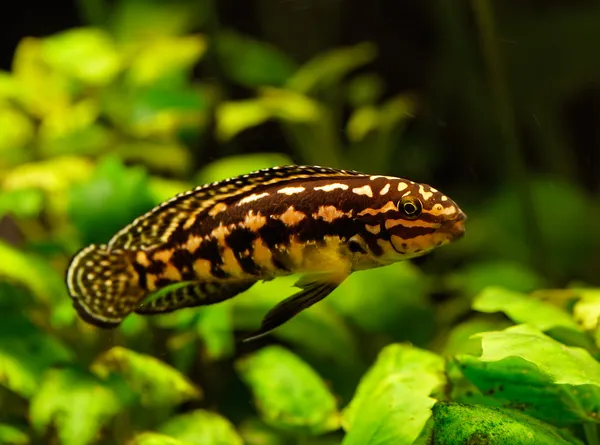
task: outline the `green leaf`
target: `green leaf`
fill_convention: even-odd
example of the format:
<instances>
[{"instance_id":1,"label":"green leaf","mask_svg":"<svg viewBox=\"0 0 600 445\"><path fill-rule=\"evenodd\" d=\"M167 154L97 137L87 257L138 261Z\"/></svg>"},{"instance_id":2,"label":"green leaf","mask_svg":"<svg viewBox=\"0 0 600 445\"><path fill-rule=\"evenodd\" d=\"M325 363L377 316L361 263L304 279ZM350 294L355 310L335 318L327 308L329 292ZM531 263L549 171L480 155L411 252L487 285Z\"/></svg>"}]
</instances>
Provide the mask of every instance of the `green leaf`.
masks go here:
<instances>
[{"instance_id":1,"label":"green leaf","mask_svg":"<svg viewBox=\"0 0 600 445\"><path fill-rule=\"evenodd\" d=\"M600 400L600 364L584 349L565 346L532 327L525 325L519 325L497 332L480 333L476 336L482 339L482 356L459 355L455 358L461 366L463 374L483 393L489 395L505 406L517 407L524 412L558 425L586 422L599 422Z\"/></svg>"},{"instance_id":2,"label":"green leaf","mask_svg":"<svg viewBox=\"0 0 600 445\"><path fill-rule=\"evenodd\" d=\"M42 52L44 60L54 69L87 84L96 86L105 85L112 81L121 69L120 55L117 51L109 34L102 30L90 28L80 28L69 30L49 37L42 40Z\"/></svg>"},{"instance_id":3,"label":"green leaf","mask_svg":"<svg viewBox=\"0 0 600 445\"><path fill-rule=\"evenodd\" d=\"M408 262L399 262L388 266L354 273L339 286L326 301L328 303L367 332L388 334L395 338L408 340L422 346L430 340L434 330L434 312L427 300L429 285L429 280L415 265Z\"/></svg>"},{"instance_id":4,"label":"green leaf","mask_svg":"<svg viewBox=\"0 0 600 445\"><path fill-rule=\"evenodd\" d=\"M134 437L130 443L130 445L191 445L188 443L162 434L151 432L145 432Z\"/></svg>"},{"instance_id":5,"label":"green leaf","mask_svg":"<svg viewBox=\"0 0 600 445\"><path fill-rule=\"evenodd\" d=\"M285 155L277 153L255 153L251 154L228 156L212 162L201 169L196 177L197 184L205 184L248 173L253 171L276 166L292 164L292 161Z\"/></svg>"},{"instance_id":6,"label":"green leaf","mask_svg":"<svg viewBox=\"0 0 600 445\"><path fill-rule=\"evenodd\" d=\"M18 110L11 107L5 107L0 105L0 126L3 130L0 134L0 167L6 168L26 159L27 154L25 147L34 138L34 126L26 114Z\"/></svg>"},{"instance_id":7,"label":"green leaf","mask_svg":"<svg viewBox=\"0 0 600 445\"><path fill-rule=\"evenodd\" d=\"M253 394L257 408L263 420L268 424L281 429L316 435L339 428L339 416L336 406L336 401L321 378L317 375L313 369L294 354L279 346L268 346L249 356L237 362L236 367L242 379L250 388Z\"/></svg>"},{"instance_id":8,"label":"green leaf","mask_svg":"<svg viewBox=\"0 0 600 445\"><path fill-rule=\"evenodd\" d=\"M23 189L19 190L16 190L4 192L0 195L0 219L5 215L10 214L17 218L22 219L32 218L38 216L43 207L44 201L43 193L39 190L35 189Z\"/></svg>"},{"instance_id":9,"label":"green leaf","mask_svg":"<svg viewBox=\"0 0 600 445\"><path fill-rule=\"evenodd\" d=\"M347 94L349 103L355 108L362 107L375 104L381 96L384 90L384 84L383 80L379 75L370 73L368 74L358 75L350 80L349 80L347 88Z\"/></svg>"},{"instance_id":10,"label":"green leaf","mask_svg":"<svg viewBox=\"0 0 600 445\"><path fill-rule=\"evenodd\" d=\"M392 344L387 346L380 352L376 361L360 381L355 394L348 406L343 411L343 425L346 430L351 430L363 413L371 409L373 394L381 393L380 386L390 384L390 382L403 384L407 389L411 388L415 395L429 396L441 390L445 384L444 367L444 361L440 356L428 351L401 344ZM405 389L395 386L394 388L402 393ZM422 402L426 398L421 398Z\"/></svg>"},{"instance_id":11,"label":"green leaf","mask_svg":"<svg viewBox=\"0 0 600 445\"><path fill-rule=\"evenodd\" d=\"M474 310L488 313L503 312L516 323L526 323L542 331L546 331L554 327L559 326L579 331L579 327L573 320L568 313L557 307L541 301L527 295L498 287L493 286L485 288L474 300L472 306Z\"/></svg>"},{"instance_id":12,"label":"green leaf","mask_svg":"<svg viewBox=\"0 0 600 445\"><path fill-rule=\"evenodd\" d=\"M105 378L112 374L120 374L128 384L139 397L143 406L148 407L161 407L178 404L186 401L201 398L201 390L193 384L181 373L167 364L151 356L137 353L122 347L114 347L98 357L92 366L92 371L100 377Z\"/></svg>"},{"instance_id":13,"label":"green leaf","mask_svg":"<svg viewBox=\"0 0 600 445\"><path fill-rule=\"evenodd\" d=\"M221 66L227 77L240 84L248 87L267 86L282 86L296 69L294 62L281 52L271 45L252 39L229 30L220 32L216 37L216 52Z\"/></svg>"},{"instance_id":14,"label":"green leaf","mask_svg":"<svg viewBox=\"0 0 600 445\"><path fill-rule=\"evenodd\" d=\"M410 386L409 382L398 379L392 375L379 383L358 410L356 418L341 445L408 445L413 444L425 426L431 414L431 408L437 401L427 396L421 391L416 390Z\"/></svg>"},{"instance_id":15,"label":"green leaf","mask_svg":"<svg viewBox=\"0 0 600 445\"><path fill-rule=\"evenodd\" d=\"M70 351L52 337L37 328L28 320L22 316L10 313L0 317L0 372L0 384L10 389L23 397L28 398L36 394L44 371L49 367L55 364L72 360L72 355Z\"/></svg>"},{"instance_id":16,"label":"green leaf","mask_svg":"<svg viewBox=\"0 0 600 445\"><path fill-rule=\"evenodd\" d=\"M583 289L577 291L579 299L573 308L573 315L575 320L584 330L589 331L597 330L600 319L600 289Z\"/></svg>"},{"instance_id":17,"label":"green leaf","mask_svg":"<svg viewBox=\"0 0 600 445\"><path fill-rule=\"evenodd\" d=\"M129 163L141 163L156 171L170 173L179 176L188 176L193 165L192 154L188 148L176 142L161 142L133 141L131 142L124 142L117 145L114 152L118 154L120 158Z\"/></svg>"},{"instance_id":18,"label":"green leaf","mask_svg":"<svg viewBox=\"0 0 600 445\"><path fill-rule=\"evenodd\" d=\"M514 443L525 445L584 445L580 441L567 432L516 411L473 405L467 405L439 402L433 408L434 427L431 441L426 443L436 444L475 444L502 445Z\"/></svg>"},{"instance_id":19,"label":"green leaf","mask_svg":"<svg viewBox=\"0 0 600 445\"><path fill-rule=\"evenodd\" d=\"M510 321L496 317L491 318L486 315L479 315L459 324L455 325L450 332L445 341L443 352L446 356L455 355L461 353L466 353L478 356L481 352L481 341L473 335L477 333L504 329L513 325Z\"/></svg>"},{"instance_id":20,"label":"green leaf","mask_svg":"<svg viewBox=\"0 0 600 445\"><path fill-rule=\"evenodd\" d=\"M474 310L487 313L502 312L516 323L525 323L565 342L563 336L577 343L573 345L589 348L593 347L589 339L567 312L558 307L524 294L493 286L485 288L475 299L472 306ZM569 331L565 336L564 331Z\"/></svg>"},{"instance_id":21,"label":"green leaf","mask_svg":"<svg viewBox=\"0 0 600 445\"><path fill-rule=\"evenodd\" d=\"M272 332L271 335L288 343L294 344L295 348L308 354L333 362L338 366L350 367L360 359L353 334L340 316L329 304L332 296L327 299L300 313L291 320ZM234 310L233 315L234 325L236 329L251 331L256 329L264 315L284 298L290 296L299 290L292 285L298 280L297 275L288 277L280 277L272 281L255 283L250 289L233 299ZM323 338L328 338L327 342L323 342Z\"/></svg>"},{"instance_id":22,"label":"green leaf","mask_svg":"<svg viewBox=\"0 0 600 445\"><path fill-rule=\"evenodd\" d=\"M43 379L39 390L32 399L30 409L30 417L32 426L40 435L52 425L56 428L60 443L64 445L83 445L93 443L101 429L121 408L121 401L118 395L110 388L88 373L75 369L55 369L47 372Z\"/></svg>"},{"instance_id":23,"label":"green leaf","mask_svg":"<svg viewBox=\"0 0 600 445\"><path fill-rule=\"evenodd\" d=\"M242 422L242 424L238 427L245 445L287 445L289 442L286 436L282 434L275 429L267 425L257 418L249 418Z\"/></svg>"},{"instance_id":24,"label":"green leaf","mask_svg":"<svg viewBox=\"0 0 600 445\"><path fill-rule=\"evenodd\" d=\"M242 445L243 441L229 420L216 413L205 410L196 410L191 412L173 417L158 429L159 432L184 442L191 445Z\"/></svg>"},{"instance_id":25,"label":"green leaf","mask_svg":"<svg viewBox=\"0 0 600 445\"><path fill-rule=\"evenodd\" d=\"M273 117L271 112L264 105L260 99L247 99L249 100L231 101L226 101L218 105L216 109L216 134L219 141L224 142L228 141L243 131L264 123Z\"/></svg>"},{"instance_id":26,"label":"green leaf","mask_svg":"<svg viewBox=\"0 0 600 445\"><path fill-rule=\"evenodd\" d=\"M201 36L195 35L188 36L163 38L150 41L143 45L131 60L127 72L127 77L133 86L140 86L151 85L172 75L189 71L198 61L206 51L207 45L206 40Z\"/></svg>"},{"instance_id":27,"label":"green leaf","mask_svg":"<svg viewBox=\"0 0 600 445\"><path fill-rule=\"evenodd\" d=\"M0 442L4 445L26 445L30 444L30 438L26 433L15 427L7 424L0 424Z\"/></svg>"},{"instance_id":28,"label":"green leaf","mask_svg":"<svg viewBox=\"0 0 600 445\"><path fill-rule=\"evenodd\" d=\"M362 43L351 47L341 48L335 49L317 56L298 69L294 75L288 80L287 86L293 90L306 94L313 93L317 90L326 90L336 85L348 74L354 70L369 63L374 60L377 54L376 47L370 43Z\"/></svg>"},{"instance_id":29,"label":"green leaf","mask_svg":"<svg viewBox=\"0 0 600 445\"><path fill-rule=\"evenodd\" d=\"M470 296L475 295L479 293L489 286L501 286L507 289L518 292L530 292L536 289L545 287L545 280L535 272L529 269L521 263L506 261L493 261L473 263L449 279L449 286L458 289L463 293Z\"/></svg>"},{"instance_id":30,"label":"green leaf","mask_svg":"<svg viewBox=\"0 0 600 445\"><path fill-rule=\"evenodd\" d=\"M84 244L107 242L117 231L154 206L148 190L148 178L146 172L141 168L126 168L115 158L106 158L97 167L91 179L87 182L73 187L71 191L69 206L69 213L75 226L79 229Z\"/></svg>"},{"instance_id":31,"label":"green leaf","mask_svg":"<svg viewBox=\"0 0 600 445\"><path fill-rule=\"evenodd\" d=\"M220 304L199 308L197 315L196 328L199 336L203 341L207 358L212 360L216 360L232 356L235 349L235 341L233 333L232 318L232 309L231 302L227 301Z\"/></svg>"}]
</instances>

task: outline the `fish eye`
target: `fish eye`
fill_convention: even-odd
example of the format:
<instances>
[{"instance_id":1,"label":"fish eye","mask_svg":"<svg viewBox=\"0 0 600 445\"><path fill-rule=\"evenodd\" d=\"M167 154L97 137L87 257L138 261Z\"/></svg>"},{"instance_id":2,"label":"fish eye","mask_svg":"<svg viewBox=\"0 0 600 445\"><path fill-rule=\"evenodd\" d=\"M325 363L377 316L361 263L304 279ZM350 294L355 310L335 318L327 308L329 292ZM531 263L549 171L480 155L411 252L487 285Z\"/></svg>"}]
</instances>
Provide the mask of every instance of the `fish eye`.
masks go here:
<instances>
[{"instance_id":1,"label":"fish eye","mask_svg":"<svg viewBox=\"0 0 600 445\"><path fill-rule=\"evenodd\" d=\"M409 219L414 219L418 217L421 213L422 209L422 204L420 200L412 196L403 197L398 206L404 213Z\"/></svg>"}]
</instances>

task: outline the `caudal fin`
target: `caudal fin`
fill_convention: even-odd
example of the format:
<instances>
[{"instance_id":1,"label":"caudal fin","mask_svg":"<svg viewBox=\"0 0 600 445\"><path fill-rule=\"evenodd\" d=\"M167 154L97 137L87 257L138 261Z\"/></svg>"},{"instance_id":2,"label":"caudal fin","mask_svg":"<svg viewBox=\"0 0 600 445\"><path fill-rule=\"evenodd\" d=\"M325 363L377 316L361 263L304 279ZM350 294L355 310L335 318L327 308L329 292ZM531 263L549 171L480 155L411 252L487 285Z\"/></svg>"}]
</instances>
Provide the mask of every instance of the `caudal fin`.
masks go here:
<instances>
[{"instance_id":1,"label":"caudal fin","mask_svg":"<svg viewBox=\"0 0 600 445\"><path fill-rule=\"evenodd\" d=\"M98 327L109 328L118 326L127 315L134 310L147 293L138 285L138 277L133 266L131 253L123 250L108 250L107 245L90 245L77 253L72 259L68 269L66 281L73 304L82 319Z\"/></svg>"}]
</instances>

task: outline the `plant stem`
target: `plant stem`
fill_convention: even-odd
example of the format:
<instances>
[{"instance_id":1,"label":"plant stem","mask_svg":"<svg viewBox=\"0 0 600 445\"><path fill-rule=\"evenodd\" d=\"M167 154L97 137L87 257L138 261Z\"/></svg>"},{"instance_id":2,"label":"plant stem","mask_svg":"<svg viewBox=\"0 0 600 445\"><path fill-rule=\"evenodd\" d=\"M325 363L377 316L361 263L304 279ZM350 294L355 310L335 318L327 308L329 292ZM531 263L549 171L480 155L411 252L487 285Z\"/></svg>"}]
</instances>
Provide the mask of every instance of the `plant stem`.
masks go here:
<instances>
[{"instance_id":1,"label":"plant stem","mask_svg":"<svg viewBox=\"0 0 600 445\"><path fill-rule=\"evenodd\" d=\"M544 241L541 237L536 215L534 201L528 179L526 166L523 158L512 107L502 59L498 45L493 16L493 10L490 0L472 0L476 23L479 30L484 60L486 67L501 135L504 154L506 162L505 169L506 175L514 185L519 197L521 214L532 252L531 259L537 268L547 276L552 276L545 254Z\"/></svg>"}]
</instances>

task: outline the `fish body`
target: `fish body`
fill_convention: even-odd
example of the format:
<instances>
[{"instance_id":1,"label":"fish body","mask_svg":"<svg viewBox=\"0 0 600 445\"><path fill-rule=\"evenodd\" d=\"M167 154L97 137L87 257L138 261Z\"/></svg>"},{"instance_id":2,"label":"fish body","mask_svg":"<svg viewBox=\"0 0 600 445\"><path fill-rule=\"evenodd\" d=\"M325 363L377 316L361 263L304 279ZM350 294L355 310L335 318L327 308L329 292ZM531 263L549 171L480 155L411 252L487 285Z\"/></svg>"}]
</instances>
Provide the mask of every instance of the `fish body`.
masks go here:
<instances>
[{"instance_id":1,"label":"fish body","mask_svg":"<svg viewBox=\"0 0 600 445\"><path fill-rule=\"evenodd\" d=\"M118 233L105 245L90 245L74 255L67 273L67 284L76 309L84 320L102 327L116 327L129 313L154 314L170 312L178 309L216 303L233 297L259 281L297 273L304 275L296 284L301 291L284 300L267 314L255 336L263 335L325 297L353 272L378 267L422 255L463 236L465 215L453 200L430 186L399 178L314 166L285 166L267 169L203 186L176 196L138 218ZM143 302L149 294L176 283L183 285L151 301Z\"/></svg>"}]
</instances>

